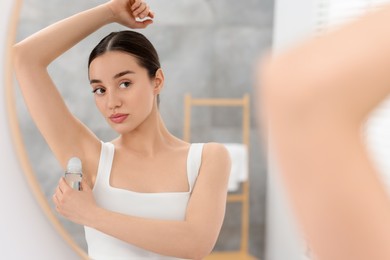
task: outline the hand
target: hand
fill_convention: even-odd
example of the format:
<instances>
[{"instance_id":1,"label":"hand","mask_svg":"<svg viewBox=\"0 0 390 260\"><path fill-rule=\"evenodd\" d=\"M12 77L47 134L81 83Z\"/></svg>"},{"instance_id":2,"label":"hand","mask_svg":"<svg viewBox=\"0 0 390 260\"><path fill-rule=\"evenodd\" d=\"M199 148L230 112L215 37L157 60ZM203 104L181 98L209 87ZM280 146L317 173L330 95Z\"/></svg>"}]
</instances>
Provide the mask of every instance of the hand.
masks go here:
<instances>
[{"instance_id":1,"label":"hand","mask_svg":"<svg viewBox=\"0 0 390 260\"><path fill-rule=\"evenodd\" d=\"M112 0L106 4L111 10L116 21L120 24L128 27L133 29L140 28L145 28L153 22L154 14L150 9L148 5L142 0ZM135 18L142 19L146 19L141 21Z\"/></svg>"},{"instance_id":2,"label":"hand","mask_svg":"<svg viewBox=\"0 0 390 260\"><path fill-rule=\"evenodd\" d=\"M91 189L85 181L86 180L82 180L82 191L75 190L70 187L63 177L61 178L55 192L53 196L53 200L57 211L66 218L76 223L83 225L88 225L88 221L94 213L93 213L97 206Z\"/></svg>"}]
</instances>

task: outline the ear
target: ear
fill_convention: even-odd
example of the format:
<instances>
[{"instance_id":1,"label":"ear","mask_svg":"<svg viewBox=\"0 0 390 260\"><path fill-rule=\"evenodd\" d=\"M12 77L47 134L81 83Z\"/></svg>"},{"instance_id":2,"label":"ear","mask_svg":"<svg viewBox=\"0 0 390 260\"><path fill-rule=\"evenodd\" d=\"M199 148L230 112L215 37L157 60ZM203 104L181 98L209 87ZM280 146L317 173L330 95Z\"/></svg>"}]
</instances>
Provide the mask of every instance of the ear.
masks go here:
<instances>
[{"instance_id":1,"label":"ear","mask_svg":"<svg viewBox=\"0 0 390 260\"><path fill-rule=\"evenodd\" d=\"M156 71L154 82L154 87L153 91L155 95L160 94L161 89L162 90L164 83L164 74L161 68Z\"/></svg>"}]
</instances>

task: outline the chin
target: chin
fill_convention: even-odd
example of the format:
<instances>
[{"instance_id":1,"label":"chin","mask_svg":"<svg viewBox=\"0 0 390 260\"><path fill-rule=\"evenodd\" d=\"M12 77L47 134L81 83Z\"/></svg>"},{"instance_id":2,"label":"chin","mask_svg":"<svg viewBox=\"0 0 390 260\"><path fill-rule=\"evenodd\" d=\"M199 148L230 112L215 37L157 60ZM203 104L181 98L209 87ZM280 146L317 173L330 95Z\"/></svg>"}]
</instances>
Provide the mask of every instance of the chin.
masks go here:
<instances>
[{"instance_id":1,"label":"chin","mask_svg":"<svg viewBox=\"0 0 390 260\"><path fill-rule=\"evenodd\" d=\"M110 124L111 128L116 132L121 135L129 133L133 131L136 127L127 125L125 124Z\"/></svg>"}]
</instances>

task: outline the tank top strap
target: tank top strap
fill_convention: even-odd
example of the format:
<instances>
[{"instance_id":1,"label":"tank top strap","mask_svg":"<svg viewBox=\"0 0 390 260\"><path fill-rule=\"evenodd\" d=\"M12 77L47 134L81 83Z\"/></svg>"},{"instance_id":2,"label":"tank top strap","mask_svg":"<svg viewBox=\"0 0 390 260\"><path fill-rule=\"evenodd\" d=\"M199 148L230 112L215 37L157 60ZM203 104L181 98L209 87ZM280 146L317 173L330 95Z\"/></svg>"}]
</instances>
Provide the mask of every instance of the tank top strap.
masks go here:
<instances>
[{"instance_id":1,"label":"tank top strap","mask_svg":"<svg viewBox=\"0 0 390 260\"><path fill-rule=\"evenodd\" d=\"M192 143L190 147L188 154L187 163L187 171L189 184L190 188L191 193L194 186L199 173L200 165L201 167L202 158L202 154L204 143Z\"/></svg>"},{"instance_id":2,"label":"tank top strap","mask_svg":"<svg viewBox=\"0 0 390 260\"><path fill-rule=\"evenodd\" d=\"M94 187L102 185L108 185L109 183L109 179L112 166L115 148L113 144L109 142L105 142L101 141L102 147L101 145L101 150L98 168L97 175Z\"/></svg>"}]
</instances>

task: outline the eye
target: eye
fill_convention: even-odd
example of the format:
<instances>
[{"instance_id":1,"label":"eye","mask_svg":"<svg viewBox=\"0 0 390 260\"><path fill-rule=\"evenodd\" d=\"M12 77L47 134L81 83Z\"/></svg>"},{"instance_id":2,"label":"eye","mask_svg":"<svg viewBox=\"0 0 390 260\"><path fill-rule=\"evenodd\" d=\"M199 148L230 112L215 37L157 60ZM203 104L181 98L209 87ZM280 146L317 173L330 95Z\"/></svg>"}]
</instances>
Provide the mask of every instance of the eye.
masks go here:
<instances>
[{"instance_id":1,"label":"eye","mask_svg":"<svg viewBox=\"0 0 390 260\"><path fill-rule=\"evenodd\" d=\"M125 82L121 82L119 86L119 88L125 89L126 88L130 87L131 84L133 84L129 81L123 81Z\"/></svg>"},{"instance_id":2,"label":"eye","mask_svg":"<svg viewBox=\"0 0 390 260\"><path fill-rule=\"evenodd\" d=\"M104 94L106 90L103 88L97 88L95 89L91 92L97 95L103 95Z\"/></svg>"}]
</instances>

